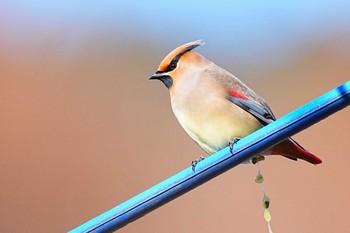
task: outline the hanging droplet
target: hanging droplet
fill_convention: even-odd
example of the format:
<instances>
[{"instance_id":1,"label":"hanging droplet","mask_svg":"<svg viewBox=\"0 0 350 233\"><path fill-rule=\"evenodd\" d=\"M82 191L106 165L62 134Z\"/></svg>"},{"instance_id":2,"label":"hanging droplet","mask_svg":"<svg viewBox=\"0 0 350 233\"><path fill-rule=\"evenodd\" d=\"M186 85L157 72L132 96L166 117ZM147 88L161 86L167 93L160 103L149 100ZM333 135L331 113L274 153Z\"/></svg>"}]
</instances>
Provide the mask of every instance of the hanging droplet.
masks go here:
<instances>
[{"instance_id":1,"label":"hanging droplet","mask_svg":"<svg viewBox=\"0 0 350 233\"><path fill-rule=\"evenodd\" d=\"M259 183L263 183L264 179L260 172L259 171L255 179L255 182L261 184Z\"/></svg>"},{"instance_id":2,"label":"hanging droplet","mask_svg":"<svg viewBox=\"0 0 350 233\"><path fill-rule=\"evenodd\" d=\"M268 210L269 209L265 209L264 214L264 219L268 222L272 221L271 220L271 216Z\"/></svg>"},{"instance_id":3,"label":"hanging droplet","mask_svg":"<svg viewBox=\"0 0 350 233\"><path fill-rule=\"evenodd\" d=\"M258 173L255 179L255 182L261 184L262 191L263 195L263 199L262 200L263 206L265 210L264 211L264 219L266 220L268 227L268 231L269 233L273 233L271 227L270 223L271 219L271 216L268 210L268 209L270 205L270 200L268 196L266 196L265 192L264 183L264 179L260 171L260 165L258 161L257 165L258 169Z\"/></svg>"},{"instance_id":4,"label":"hanging droplet","mask_svg":"<svg viewBox=\"0 0 350 233\"><path fill-rule=\"evenodd\" d=\"M268 209L270 205L270 201L269 197L264 194L263 200L262 200L264 208L267 209Z\"/></svg>"}]
</instances>

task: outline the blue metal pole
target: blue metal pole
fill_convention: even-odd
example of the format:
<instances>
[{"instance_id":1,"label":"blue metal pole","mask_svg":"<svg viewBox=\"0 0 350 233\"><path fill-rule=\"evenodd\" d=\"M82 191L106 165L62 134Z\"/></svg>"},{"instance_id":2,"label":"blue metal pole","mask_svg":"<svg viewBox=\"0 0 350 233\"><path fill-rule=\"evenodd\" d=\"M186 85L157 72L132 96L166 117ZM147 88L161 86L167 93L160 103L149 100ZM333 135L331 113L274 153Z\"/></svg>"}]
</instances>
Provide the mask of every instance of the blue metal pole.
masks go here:
<instances>
[{"instance_id":1,"label":"blue metal pole","mask_svg":"<svg viewBox=\"0 0 350 233\"><path fill-rule=\"evenodd\" d=\"M68 232L71 233L94 232L112 232L139 218L215 177L251 158L255 155L312 125L334 113L350 105L350 80L340 86L323 95L272 123L242 139L235 144L232 156L228 147L216 153L197 164L195 171L190 167L169 178L113 208L78 227Z\"/></svg>"}]
</instances>

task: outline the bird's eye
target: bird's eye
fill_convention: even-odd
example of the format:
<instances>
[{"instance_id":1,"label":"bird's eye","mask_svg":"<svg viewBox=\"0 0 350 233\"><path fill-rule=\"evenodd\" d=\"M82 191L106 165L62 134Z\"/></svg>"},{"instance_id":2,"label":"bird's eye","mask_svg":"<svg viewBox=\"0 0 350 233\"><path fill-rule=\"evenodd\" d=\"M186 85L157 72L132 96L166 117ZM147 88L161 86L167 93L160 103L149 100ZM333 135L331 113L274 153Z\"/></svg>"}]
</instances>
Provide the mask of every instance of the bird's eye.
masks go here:
<instances>
[{"instance_id":1,"label":"bird's eye","mask_svg":"<svg viewBox=\"0 0 350 233\"><path fill-rule=\"evenodd\" d=\"M176 61L172 61L169 66L170 70L174 70L177 66L177 62Z\"/></svg>"}]
</instances>

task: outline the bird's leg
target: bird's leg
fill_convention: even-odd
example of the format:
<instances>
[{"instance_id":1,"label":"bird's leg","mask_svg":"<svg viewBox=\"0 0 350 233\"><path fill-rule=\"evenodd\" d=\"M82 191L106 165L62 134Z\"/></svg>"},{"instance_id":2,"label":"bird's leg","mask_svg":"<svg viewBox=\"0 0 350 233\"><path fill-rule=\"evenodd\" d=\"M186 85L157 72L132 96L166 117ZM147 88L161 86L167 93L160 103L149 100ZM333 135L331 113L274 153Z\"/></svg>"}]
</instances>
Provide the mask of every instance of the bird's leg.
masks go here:
<instances>
[{"instance_id":1,"label":"bird's leg","mask_svg":"<svg viewBox=\"0 0 350 233\"><path fill-rule=\"evenodd\" d=\"M197 159L192 161L191 163L192 167L192 169L195 173L195 168L197 164L201 161L205 159L203 156L199 156L201 157Z\"/></svg>"},{"instance_id":2,"label":"bird's leg","mask_svg":"<svg viewBox=\"0 0 350 233\"><path fill-rule=\"evenodd\" d=\"M233 148L234 144L238 142L241 138L234 138L230 143L229 141L229 145L231 156L233 153Z\"/></svg>"},{"instance_id":3,"label":"bird's leg","mask_svg":"<svg viewBox=\"0 0 350 233\"><path fill-rule=\"evenodd\" d=\"M259 154L257 155L251 159L251 161L254 165L255 164L266 159L265 158L263 155Z\"/></svg>"}]
</instances>

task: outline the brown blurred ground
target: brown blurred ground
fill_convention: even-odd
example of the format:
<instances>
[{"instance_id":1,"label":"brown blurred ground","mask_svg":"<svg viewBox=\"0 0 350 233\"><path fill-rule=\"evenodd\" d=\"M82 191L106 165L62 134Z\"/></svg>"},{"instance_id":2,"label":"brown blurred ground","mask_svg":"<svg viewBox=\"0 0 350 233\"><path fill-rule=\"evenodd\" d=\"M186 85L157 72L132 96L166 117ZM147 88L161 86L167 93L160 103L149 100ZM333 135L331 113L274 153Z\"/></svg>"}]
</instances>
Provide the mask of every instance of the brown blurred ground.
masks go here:
<instances>
[{"instance_id":1,"label":"brown blurred ground","mask_svg":"<svg viewBox=\"0 0 350 233\"><path fill-rule=\"evenodd\" d=\"M188 166L191 160L204 154L182 130L171 112L167 91L160 82L151 82L146 79L156 68L164 55L176 46L153 44L148 41L119 40L115 38L105 40L91 39L77 51L68 56L60 50L59 40L37 50L22 52L3 52L0 56L0 157L1 161L0 180L0 232L64 232L77 226ZM266 190L271 199L272 226L275 232L350 232L347 220L350 215L348 171L350 163L349 150L350 109L348 108L307 129L294 137L304 146L323 159L324 163L316 167L301 161L297 163L275 156L263 163L262 170L266 180ZM260 186L254 183L256 166L240 166L234 169L124 228L119 232L268 232L262 216L261 193ZM305 48L304 53L283 67L248 77L234 66L226 68L240 77L266 99L279 117L348 80L350 76L349 55L337 47L337 40L323 45ZM205 46L220 46L212 43Z\"/></svg>"}]
</instances>

